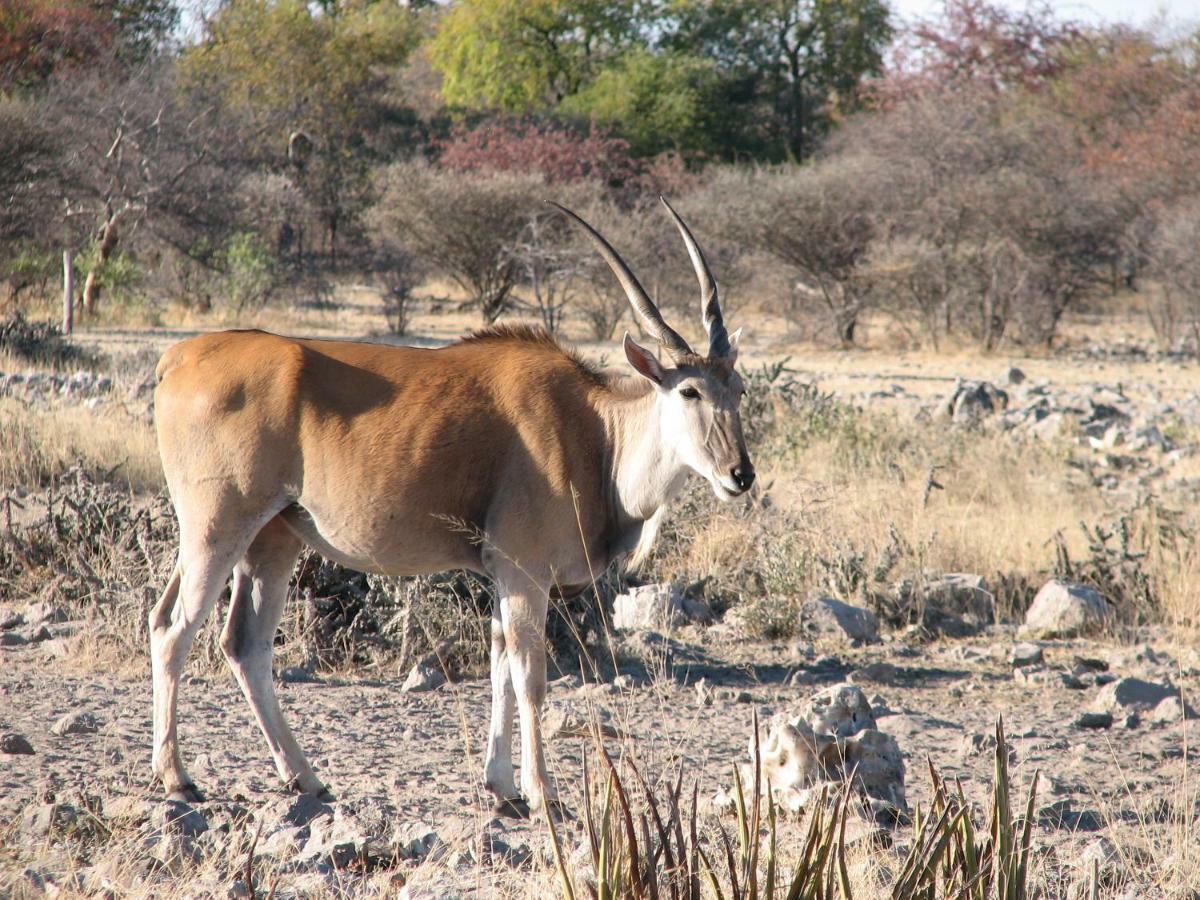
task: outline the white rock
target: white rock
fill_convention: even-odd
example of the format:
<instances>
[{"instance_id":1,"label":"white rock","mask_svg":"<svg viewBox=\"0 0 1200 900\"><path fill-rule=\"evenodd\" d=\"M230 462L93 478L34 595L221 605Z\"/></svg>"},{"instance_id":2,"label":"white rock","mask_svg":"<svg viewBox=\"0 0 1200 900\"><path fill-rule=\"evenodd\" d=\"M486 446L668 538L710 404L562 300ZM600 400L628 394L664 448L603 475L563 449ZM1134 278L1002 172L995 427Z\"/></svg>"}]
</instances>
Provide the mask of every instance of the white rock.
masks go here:
<instances>
[{"instance_id":1,"label":"white rock","mask_svg":"<svg viewBox=\"0 0 1200 900\"><path fill-rule=\"evenodd\" d=\"M708 623L711 619L711 614L706 605L683 596L682 590L676 585L661 583L635 587L617 596L614 601L613 626L618 629L633 630L647 629L652 630L671 629L693 622Z\"/></svg>"},{"instance_id":2,"label":"white rock","mask_svg":"<svg viewBox=\"0 0 1200 900\"><path fill-rule=\"evenodd\" d=\"M1081 636L1099 631L1107 625L1110 616L1107 601L1099 592L1087 585L1071 584L1052 579L1039 590L1026 614L1023 632L1027 636L1048 638Z\"/></svg>"},{"instance_id":3,"label":"white rock","mask_svg":"<svg viewBox=\"0 0 1200 900\"><path fill-rule=\"evenodd\" d=\"M1135 678L1121 678L1104 686L1097 696L1093 706L1094 711L1106 711L1115 713L1136 712L1146 712L1154 709L1165 700L1178 697L1177 691L1172 687Z\"/></svg>"},{"instance_id":4,"label":"white rock","mask_svg":"<svg viewBox=\"0 0 1200 900\"><path fill-rule=\"evenodd\" d=\"M824 635L861 643L876 643L880 641L877 616L868 609L851 605L831 597L821 597L803 604L800 614L801 627L811 636Z\"/></svg>"},{"instance_id":5,"label":"white rock","mask_svg":"<svg viewBox=\"0 0 1200 900\"><path fill-rule=\"evenodd\" d=\"M446 678L443 672L438 668L419 663L413 667L401 688L402 692L427 692L435 689L446 683Z\"/></svg>"}]
</instances>

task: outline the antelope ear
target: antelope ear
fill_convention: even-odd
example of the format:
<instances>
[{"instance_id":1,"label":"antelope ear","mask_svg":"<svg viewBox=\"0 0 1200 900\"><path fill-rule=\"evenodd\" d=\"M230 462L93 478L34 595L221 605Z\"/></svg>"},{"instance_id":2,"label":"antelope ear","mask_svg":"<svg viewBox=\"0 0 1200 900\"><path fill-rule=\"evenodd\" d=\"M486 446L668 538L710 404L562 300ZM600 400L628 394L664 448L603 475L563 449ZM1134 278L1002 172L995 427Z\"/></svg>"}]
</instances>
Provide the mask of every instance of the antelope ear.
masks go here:
<instances>
[{"instance_id":1,"label":"antelope ear","mask_svg":"<svg viewBox=\"0 0 1200 900\"><path fill-rule=\"evenodd\" d=\"M729 335L729 343L730 349L726 355L731 366L736 362L738 354L738 342L743 329L739 328Z\"/></svg>"},{"instance_id":2,"label":"antelope ear","mask_svg":"<svg viewBox=\"0 0 1200 900\"><path fill-rule=\"evenodd\" d=\"M661 386L665 376L665 372L661 364L651 352L640 345L626 332L624 336L623 345L626 358L635 371L655 384Z\"/></svg>"}]
</instances>

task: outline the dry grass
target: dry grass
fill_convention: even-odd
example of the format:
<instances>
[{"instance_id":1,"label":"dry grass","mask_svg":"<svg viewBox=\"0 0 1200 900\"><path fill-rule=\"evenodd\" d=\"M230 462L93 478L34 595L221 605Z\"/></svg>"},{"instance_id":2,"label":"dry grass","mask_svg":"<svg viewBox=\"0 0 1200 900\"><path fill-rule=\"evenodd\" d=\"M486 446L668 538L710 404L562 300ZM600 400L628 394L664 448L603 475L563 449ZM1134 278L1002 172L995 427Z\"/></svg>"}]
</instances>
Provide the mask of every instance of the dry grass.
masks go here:
<instances>
[{"instance_id":1,"label":"dry grass","mask_svg":"<svg viewBox=\"0 0 1200 900\"><path fill-rule=\"evenodd\" d=\"M760 617L761 637L784 637L795 608L816 591L867 603L905 580L918 584L946 572L983 574L996 593L1002 616L1020 615L1042 581L1061 571L1062 552L1084 579L1114 589L1113 601L1125 605L1126 621L1167 621L1181 626L1198 622L1194 585L1200 558L1188 537L1198 525L1192 510L1174 511L1156 501L1122 509L1100 491L1088 473L1087 450L1067 438L1049 442L900 415L856 411L830 396L806 388L805 394L767 428L754 450L763 490L754 506L723 506L697 491L671 514L650 572L691 582L710 578L710 589L728 603L746 603ZM1114 539L1100 552L1083 526L1112 530L1124 518L1130 528L1129 548ZM1111 568L1111 585L1100 581Z\"/></svg>"},{"instance_id":2,"label":"dry grass","mask_svg":"<svg viewBox=\"0 0 1200 900\"><path fill-rule=\"evenodd\" d=\"M120 414L99 414L79 406L55 406L48 409L36 409L7 398L0 398L0 434L4 443L0 456L0 485L44 486L73 466L80 465L91 475L138 492L154 492L164 485L153 429L148 425Z\"/></svg>"}]
</instances>

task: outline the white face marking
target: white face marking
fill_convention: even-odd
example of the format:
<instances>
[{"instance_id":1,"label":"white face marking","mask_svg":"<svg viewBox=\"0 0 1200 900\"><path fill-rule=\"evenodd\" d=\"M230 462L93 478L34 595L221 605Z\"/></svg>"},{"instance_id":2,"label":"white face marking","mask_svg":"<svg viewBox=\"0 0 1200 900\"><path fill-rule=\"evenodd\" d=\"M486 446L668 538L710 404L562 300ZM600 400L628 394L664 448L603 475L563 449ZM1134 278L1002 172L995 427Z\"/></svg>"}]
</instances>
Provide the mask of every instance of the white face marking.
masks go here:
<instances>
[{"instance_id":1,"label":"white face marking","mask_svg":"<svg viewBox=\"0 0 1200 900\"><path fill-rule=\"evenodd\" d=\"M685 366L667 371L659 388L661 409L661 433L671 452L688 468L708 480L719 500L730 500L747 490L746 475L753 471L745 446L739 411L739 407L744 390L743 382L732 366Z\"/></svg>"}]
</instances>

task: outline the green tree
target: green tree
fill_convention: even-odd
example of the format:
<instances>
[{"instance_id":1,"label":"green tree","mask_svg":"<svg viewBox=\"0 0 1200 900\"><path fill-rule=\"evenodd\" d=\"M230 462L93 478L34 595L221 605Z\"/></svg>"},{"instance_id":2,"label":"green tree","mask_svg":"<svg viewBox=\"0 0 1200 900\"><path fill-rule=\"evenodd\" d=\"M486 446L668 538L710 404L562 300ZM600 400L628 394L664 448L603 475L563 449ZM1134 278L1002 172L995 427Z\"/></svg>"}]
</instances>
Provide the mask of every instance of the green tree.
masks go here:
<instances>
[{"instance_id":1,"label":"green tree","mask_svg":"<svg viewBox=\"0 0 1200 900\"><path fill-rule=\"evenodd\" d=\"M421 25L415 13L394 3L339 3L335 14L322 13L301 0L230 0L212 21L207 39L182 57L183 78L193 91L213 97L235 126L242 129L262 167L287 170L317 214L330 260L336 267L339 233L360 214L369 199L370 138L378 135L389 115L380 68L401 64L418 41Z\"/></svg>"},{"instance_id":2,"label":"green tree","mask_svg":"<svg viewBox=\"0 0 1200 900\"><path fill-rule=\"evenodd\" d=\"M430 46L431 60L443 77L443 97L453 106L525 113L553 107L588 84L603 64L640 41L640 24L645 5L632 0L463 0L445 15Z\"/></svg>"},{"instance_id":3,"label":"green tree","mask_svg":"<svg viewBox=\"0 0 1200 900\"><path fill-rule=\"evenodd\" d=\"M731 115L731 108L722 102L723 81L713 62L686 54L636 49L625 54L602 69L590 83L560 105L560 111L578 115L614 129L627 139L635 155L653 155L667 150L715 152L720 149L721 118Z\"/></svg>"},{"instance_id":4,"label":"green tree","mask_svg":"<svg viewBox=\"0 0 1200 900\"><path fill-rule=\"evenodd\" d=\"M743 79L743 89L749 88L760 109L766 139L777 147L775 154L801 159L812 152L814 138L834 120L857 106L863 79L882 70L883 53L894 35L886 0L668 0L666 19L672 23L661 38L664 47L714 61L728 79Z\"/></svg>"}]
</instances>

